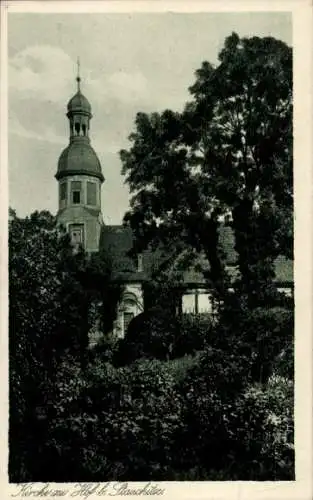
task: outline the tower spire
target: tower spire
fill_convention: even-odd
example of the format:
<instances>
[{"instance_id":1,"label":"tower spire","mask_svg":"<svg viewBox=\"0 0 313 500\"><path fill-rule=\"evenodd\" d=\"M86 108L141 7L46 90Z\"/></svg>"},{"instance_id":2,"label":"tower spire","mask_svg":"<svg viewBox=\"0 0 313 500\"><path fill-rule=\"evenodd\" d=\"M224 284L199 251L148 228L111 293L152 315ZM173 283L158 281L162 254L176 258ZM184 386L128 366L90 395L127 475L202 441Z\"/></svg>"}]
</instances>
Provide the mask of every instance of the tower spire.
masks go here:
<instances>
[{"instance_id":1,"label":"tower spire","mask_svg":"<svg viewBox=\"0 0 313 500\"><path fill-rule=\"evenodd\" d=\"M80 60L78 56L77 59L77 75L76 79L77 83L78 92L80 92L80 84L81 80L80 75Z\"/></svg>"}]
</instances>

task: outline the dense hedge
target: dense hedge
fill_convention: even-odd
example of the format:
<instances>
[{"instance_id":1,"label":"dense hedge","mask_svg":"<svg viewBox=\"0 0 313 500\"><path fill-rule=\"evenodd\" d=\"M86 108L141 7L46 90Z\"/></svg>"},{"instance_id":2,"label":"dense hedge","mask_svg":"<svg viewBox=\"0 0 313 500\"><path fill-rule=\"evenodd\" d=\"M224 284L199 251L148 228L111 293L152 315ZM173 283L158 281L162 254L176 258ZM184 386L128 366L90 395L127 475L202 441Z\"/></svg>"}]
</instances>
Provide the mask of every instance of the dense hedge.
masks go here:
<instances>
[{"instance_id":1,"label":"dense hedge","mask_svg":"<svg viewBox=\"0 0 313 500\"><path fill-rule=\"evenodd\" d=\"M181 384L181 390L185 393L183 410L184 432L182 439L185 445L181 455L182 461L181 470L189 471L196 463L201 471L199 479L259 480L282 479L293 478L293 383L282 377L270 377L265 385L256 384L249 377L250 366L249 359L237 358L235 354L228 358L220 351L210 348L203 353L198 363L190 369Z\"/></svg>"},{"instance_id":2,"label":"dense hedge","mask_svg":"<svg viewBox=\"0 0 313 500\"><path fill-rule=\"evenodd\" d=\"M265 386L245 382L235 359L227 360L219 352L209 349L197 355L166 362L143 360L126 367L116 368L109 364L92 365L80 381L77 372L75 384L68 379L59 383L64 391L55 414L46 421L47 439L39 457L41 466L40 474L41 480L72 481L145 480L250 480L293 479L293 384L283 377L271 377Z\"/></svg>"}]
</instances>

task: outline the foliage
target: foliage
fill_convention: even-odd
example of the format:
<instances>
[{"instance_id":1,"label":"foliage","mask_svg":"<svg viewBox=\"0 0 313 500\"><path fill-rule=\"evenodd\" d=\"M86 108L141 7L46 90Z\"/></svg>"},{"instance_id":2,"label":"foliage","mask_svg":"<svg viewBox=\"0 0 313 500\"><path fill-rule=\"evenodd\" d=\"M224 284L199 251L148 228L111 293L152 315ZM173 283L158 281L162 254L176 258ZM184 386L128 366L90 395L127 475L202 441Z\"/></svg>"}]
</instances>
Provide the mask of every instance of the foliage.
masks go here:
<instances>
[{"instance_id":1,"label":"foliage","mask_svg":"<svg viewBox=\"0 0 313 500\"><path fill-rule=\"evenodd\" d=\"M200 359L203 354L203 351L198 351L193 354L187 354L181 357L172 359L164 362L164 367L165 365L173 377L175 381L175 385L179 388L179 384L183 382L186 378L189 371L194 367L198 365Z\"/></svg>"},{"instance_id":2,"label":"foliage","mask_svg":"<svg viewBox=\"0 0 313 500\"><path fill-rule=\"evenodd\" d=\"M294 344L293 343L294 328L293 321L293 311L289 311L285 309L276 307L278 308L266 308L264 309L258 308L251 312L246 319L242 321L241 327L243 332L243 341L251 346L251 356L254 361L252 370L255 379L261 382L266 381L269 376L273 373L275 361L278 355L285 349ZM292 379L292 373L290 373Z\"/></svg>"},{"instance_id":3,"label":"foliage","mask_svg":"<svg viewBox=\"0 0 313 500\"><path fill-rule=\"evenodd\" d=\"M109 274L105 262L101 273L92 260L88 260L82 251L73 254L69 238L61 228L57 226L55 218L49 212L36 212L29 217L20 220L11 209L9 227L9 330L10 396L10 458L9 469L12 477L26 480L36 474L42 465L38 457L44 433L52 412L62 404L62 398L58 400L59 382L59 375L63 373L69 393L72 386L71 377L64 374L64 368L67 364L84 368L88 360L88 334L91 324L90 308L98 298L100 290L102 298L109 287Z\"/></svg>"},{"instance_id":4,"label":"foliage","mask_svg":"<svg viewBox=\"0 0 313 500\"><path fill-rule=\"evenodd\" d=\"M86 261L84 272L81 277L82 281L84 287L92 298L94 303L97 305L94 316L99 317L100 323L99 327L101 332L107 337L112 331L113 323L116 317L116 308L121 298L123 289L122 285L113 281L112 270L112 255L107 252L100 251L100 252L91 256L91 258Z\"/></svg>"},{"instance_id":5,"label":"foliage","mask_svg":"<svg viewBox=\"0 0 313 500\"><path fill-rule=\"evenodd\" d=\"M240 38L234 34L226 39L216 68L205 61L196 73L196 81L190 89L191 99L181 114L168 110L161 113L138 113L129 151L120 152L124 172L132 194L130 211L125 218L137 234L136 248L141 250L150 246L160 252L151 283L146 290L149 304L146 311L131 322L125 339L116 342L108 336L122 289L112 282L110 255L100 255L87 259L82 250L74 255L69 240L49 212L35 213L22 220L11 209L9 227L10 428L9 478L14 481L203 480L290 480L294 478L293 422L293 310L285 307L274 286L274 261L280 253L292 258L292 60L290 47L272 38ZM177 316L177 298L182 290L184 269L201 252L209 265L203 274L220 306L220 322L212 324L209 318L200 316ZM220 238L220 224L230 224L235 237L237 280L231 283ZM88 355L88 334L99 304L102 308L99 329L106 334L100 344Z\"/></svg>"},{"instance_id":6,"label":"foliage","mask_svg":"<svg viewBox=\"0 0 313 500\"><path fill-rule=\"evenodd\" d=\"M209 177L208 182L215 197L230 213L235 236L240 278L236 287L251 305L268 300L272 292L270 288L274 275L274 259L281 253L290 256L292 252L292 66L291 50L283 43L272 38L261 38L240 39L235 33L226 39L224 47L219 56L220 64L215 70L205 62L197 73L197 81L191 89L195 101L190 106L190 112L196 123L194 128L197 132L199 144L203 149L203 167ZM210 127L204 127L209 113Z\"/></svg>"},{"instance_id":7,"label":"foliage","mask_svg":"<svg viewBox=\"0 0 313 500\"><path fill-rule=\"evenodd\" d=\"M140 358L151 359L168 360L182 357L186 355L191 355L205 348L212 335L213 329L212 318L208 315L173 315L172 311L158 307L154 307L142 313L134 318L130 323L125 338L120 340L118 350L113 359L116 364L129 364Z\"/></svg>"},{"instance_id":8,"label":"foliage","mask_svg":"<svg viewBox=\"0 0 313 500\"><path fill-rule=\"evenodd\" d=\"M56 443L62 444L58 452L58 461L57 468L50 472L50 480L87 480L91 481L122 480L144 480L165 478L171 471L172 463L175 458L174 450L176 441L176 435L180 426L180 398L175 390L173 378L167 368L157 361L142 361L130 367L115 369L109 364L93 365L89 373L86 373L86 382L75 405L68 403L67 411L63 415L59 414L55 421L48 445L50 456L55 456Z\"/></svg>"},{"instance_id":9,"label":"foliage","mask_svg":"<svg viewBox=\"0 0 313 500\"><path fill-rule=\"evenodd\" d=\"M270 378L266 386L251 384L247 375L249 371L249 359L243 360L233 356L226 358L223 353L213 349L203 354L197 366L191 368L183 383L184 388L182 449L180 453L181 461L177 478L187 478L191 470L195 479L226 480L257 480L294 479L293 433L293 383L280 377Z\"/></svg>"},{"instance_id":10,"label":"foliage","mask_svg":"<svg viewBox=\"0 0 313 500\"><path fill-rule=\"evenodd\" d=\"M165 360L171 358L178 333L176 319L169 311L156 307L137 315L130 323L125 338L120 341L117 359L118 364L128 364L140 358Z\"/></svg>"},{"instance_id":11,"label":"foliage","mask_svg":"<svg viewBox=\"0 0 313 500\"><path fill-rule=\"evenodd\" d=\"M152 248L154 260L150 265L150 279L144 285L144 293L145 309L149 309L154 307L158 307L167 311L169 315L174 315L180 311L182 294L186 286L184 282L184 271L195 261L195 253L191 248L187 248L183 241L174 240L170 245L165 246L158 243L157 248Z\"/></svg>"},{"instance_id":12,"label":"foliage","mask_svg":"<svg viewBox=\"0 0 313 500\"><path fill-rule=\"evenodd\" d=\"M114 356L110 358L114 364L121 365L129 364L139 358L167 360L179 358L185 355L193 354L210 346L223 352L225 356L237 355L239 361L249 357L249 375L254 380L261 383L265 383L271 374L276 373L293 378L293 337L294 333L293 316L293 311L281 307L246 309L228 311L228 316L224 315L219 323L213 323L210 315L189 315L173 316L169 311L155 307L141 314L132 320L125 338L120 340L118 347L114 347Z\"/></svg>"},{"instance_id":13,"label":"foliage","mask_svg":"<svg viewBox=\"0 0 313 500\"><path fill-rule=\"evenodd\" d=\"M276 356L272 366L273 366L272 374L278 376L289 379L290 380L294 380L294 338L289 342L291 343L286 343L285 347L281 350L277 356Z\"/></svg>"},{"instance_id":14,"label":"foliage","mask_svg":"<svg viewBox=\"0 0 313 500\"><path fill-rule=\"evenodd\" d=\"M235 284L236 290L250 307L262 305L273 299L274 262L279 253L292 257L292 212L293 208L292 179L292 51L282 42L269 37L261 38L256 37L240 39L235 33L227 38L219 56L219 64L215 67L206 61L196 72L196 81L190 89L192 99L181 114L167 109L164 113L137 114L134 132L130 135L131 149L121 151L122 169L132 194L131 209L124 219L134 228L140 246L144 247L151 241L175 246L177 240L203 253L211 267L205 278L212 284L214 293L223 300L229 287L229 280L219 239L219 227L221 220L228 221L233 228L238 259L239 278Z\"/></svg>"},{"instance_id":15,"label":"foliage","mask_svg":"<svg viewBox=\"0 0 313 500\"><path fill-rule=\"evenodd\" d=\"M221 349L226 353L238 350L244 352L251 360L251 375L254 380L261 383L266 382L270 375L277 371L280 364L281 370L281 374L287 374L292 380L293 376L293 357L292 348L294 340L294 314L293 310L277 307L266 307L268 308L242 309L227 310L217 328L216 334L212 338L212 344ZM283 361L285 351L291 355L290 359Z\"/></svg>"},{"instance_id":16,"label":"foliage","mask_svg":"<svg viewBox=\"0 0 313 500\"><path fill-rule=\"evenodd\" d=\"M212 342L212 335L214 335L214 329L212 317L210 314L183 314L178 319L178 328L179 332L173 352L173 358L180 358L186 355L193 354L204 349L208 345Z\"/></svg>"},{"instance_id":17,"label":"foliage","mask_svg":"<svg viewBox=\"0 0 313 500\"><path fill-rule=\"evenodd\" d=\"M273 376L263 388L258 385L250 386L243 395L243 399L237 401L238 418L245 424L246 429L235 420L235 425L238 430L237 439L243 443L245 450L253 459L253 466L249 472L251 479L264 480L274 480L278 477L282 480L294 480L294 425L293 421L294 415L293 382L286 378ZM259 456L254 452L257 447Z\"/></svg>"},{"instance_id":18,"label":"foliage","mask_svg":"<svg viewBox=\"0 0 313 500\"><path fill-rule=\"evenodd\" d=\"M73 257L68 237L57 228L55 219L47 212L36 212L25 219L19 219L11 210L9 227L9 333L10 393L10 470L23 478L27 452L29 461L37 441L37 427L36 412L47 405L55 390L56 375L61 353L69 352L83 362L83 355L87 342L87 317L84 313L87 305L86 297L77 277L83 258L80 253ZM29 466L28 474L35 464L34 460Z\"/></svg>"},{"instance_id":19,"label":"foliage","mask_svg":"<svg viewBox=\"0 0 313 500\"><path fill-rule=\"evenodd\" d=\"M108 363L115 364L119 354L120 344L121 340L117 338L113 335L103 335L98 341L91 351L89 358L91 363L104 363L102 364Z\"/></svg>"}]
</instances>

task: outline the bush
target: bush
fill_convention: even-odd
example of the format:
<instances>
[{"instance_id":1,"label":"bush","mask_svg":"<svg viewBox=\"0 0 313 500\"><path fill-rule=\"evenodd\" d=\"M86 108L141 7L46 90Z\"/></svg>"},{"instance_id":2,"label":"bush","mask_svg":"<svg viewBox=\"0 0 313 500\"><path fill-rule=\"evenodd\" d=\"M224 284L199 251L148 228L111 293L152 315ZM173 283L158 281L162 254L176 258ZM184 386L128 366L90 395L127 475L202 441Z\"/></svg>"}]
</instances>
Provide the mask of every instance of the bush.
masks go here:
<instances>
[{"instance_id":1,"label":"bush","mask_svg":"<svg viewBox=\"0 0 313 500\"><path fill-rule=\"evenodd\" d=\"M175 358L167 361L163 363L167 368L172 375L175 381L175 384L178 385L184 381L188 374L190 370L198 365L202 355L203 355L203 351L198 351L193 355L189 354L179 358Z\"/></svg>"},{"instance_id":2,"label":"bush","mask_svg":"<svg viewBox=\"0 0 313 500\"><path fill-rule=\"evenodd\" d=\"M177 336L177 323L176 319L169 311L155 307L135 317L130 323L125 338L121 340L119 352L117 359L119 364L128 364L141 358L165 360L171 358Z\"/></svg>"},{"instance_id":3,"label":"bush","mask_svg":"<svg viewBox=\"0 0 313 500\"><path fill-rule=\"evenodd\" d=\"M293 343L294 334L293 311L282 308L277 307L273 308L258 308L250 312L246 316L240 323L240 327L242 332L242 339L245 343L250 345L251 351L251 355L254 361L252 368L253 379L262 383L266 382L274 370L275 363L278 357L285 349L289 350ZM293 373L289 373L291 377Z\"/></svg>"},{"instance_id":4,"label":"bush","mask_svg":"<svg viewBox=\"0 0 313 500\"><path fill-rule=\"evenodd\" d=\"M208 314L184 314L177 320L178 324L178 333L172 354L172 358L179 358L183 356L191 354L192 355L196 352L204 349L212 339L213 327L212 317Z\"/></svg>"},{"instance_id":5,"label":"bush","mask_svg":"<svg viewBox=\"0 0 313 500\"><path fill-rule=\"evenodd\" d=\"M200 480L278 480L293 479L294 470L293 443L293 387L291 382L281 377L271 377L266 385L251 383L249 360L237 359L235 355L228 358L223 355L223 351L210 348L203 353L197 366L192 367L181 385L180 392L184 391L183 414L183 430L180 440L182 444L180 455L181 461L177 478L185 478L192 470L193 478Z\"/></svg>"},{"instance_id":6,"label":"bush","mask_svg":"<svg viewBox=\"0 0 313 500\"><path fill-rule=\"evenodd\" d=\"M256 382L265 383L272 374L279 369L283 370L282 374L288 374L289 377L293 378L293 354L292 354L294 335L294 315L293 310L280 307L264 308L259 307L254 309L240 309L229 311L221 317L214 334L211 338L210 344L226 352L225 354L233 352L234 349L243 353L253 361L251 367L251 375ZM289 360L284 356L284 352L288 352L290 356ZM283 369L284 362L285 359L285 365Z\"/></svg>"},{"instance_id":7,"label":"bush","mask_svg":"<svg viewBox=\"0 0 313 500\"><path fill-rule=\"evenodd\" d=\"M123 365L128 364L140 358L166 360L172 359L195 353L205 348L212 335L213 329L212 321L209 315L196 315L188 314L176 317L168 310L156 307L139 315L132 320L130 324L125 338L121 340L118 353L115 359L117 364Z\"/></svg>"},{"instance_id":8,"label":"bush","mask_svg":"<svg viewBox=\"0 0 313 500\"><path fill-rule=\"evenodd\" d=\"M265 386L249 383L249 361L234 356L227 358L221 350L209 348L194 355L164 362L156 360L142 360L125 367L116 368L96 357L84 373L79 366L66 359L58 378L57 393L52 400L57 403L42 426L41 436L45 437L37 472L44 481L78 481L209 480L279 480L293 479L293 387L291 382L281 377L271 377Z\"/></svg>"},{"instance_id":9,"label":"bush","mask_svg":"<svg viewBox=\"0 0 313 500\"><path fill-rule=\"evenodd\" d=\"M290 379L290 380L294 380L294 341L289 342L285 348L284 347L276 357L273 364L273 375L279 376Z\"/></svg>"},{"instance_id":10,"label":"bush","mask_svg":"<svg viewBox=\"0 0 313 500\"><path fill-rule=\"evenodd\" d=\"M107 335L101 338L94 347L90 351L90 355L89 355L91 363L97 363L98 361L104 363L109 363L113 364L118 352L119 348L120 340L115 337Z\"/></svg>"},{"instance_id":11,"label":"bush","mask_svg":"<svg viewBox=\"0 0 313 500\"><path fill-rule=\"evenodd\" d=\"M204 350L197 363L188 370L186 377L179 386L179 392L184 395L183 412L183 432L181 437L180 466L180 471L186 473L192 468L196 467L199 475L198 480L209 479L209 471L227 470L229 463L229 454L231 450L231 442L233 437L229 429L229 418L237 396L248 383L246 374L249 370L249 360L238 358L234 353L227 358L223 351L211 347Z\"/></svg>"},{"instance_id":12,"label":"bush","mask_svg":"<svg viewBox=\"0 0 313 500\"><path fill-rule=\"evenodd\" d=\"M253 466L245 471L243 461L237 473L242 479L259 480L294 480L294 419L293 410L294 406L293 389L293 382L283 377L272 376L265 387L255 384L249 387L237 401L236 408L238 419L234 421L237 431L237 439L243 443L243 449L246 462L250 459Z\"/></svg>"},{"instance_id":13,"label":"bush","mask_svg":"<svg viewBox=\"0 0 313 500\"><path fill-rule=\"evenodd\" d=\"M96 468L94 463L91 469L85 461L92 480L143 480L168 478L177 459L176 446L181 425L181 398L175 389L175 381L169 369L165 364L155 360L147 361L134 362L131 366L115 369L107 364L103 369L102 373L92 374L89 387L82 396L80 406L89 415L95 416L92 431L94 451L94 462L98 454L106 465L104 470L99 462ZM106 464L111 464L109 471Z\"/></svg>"}]
</instances>

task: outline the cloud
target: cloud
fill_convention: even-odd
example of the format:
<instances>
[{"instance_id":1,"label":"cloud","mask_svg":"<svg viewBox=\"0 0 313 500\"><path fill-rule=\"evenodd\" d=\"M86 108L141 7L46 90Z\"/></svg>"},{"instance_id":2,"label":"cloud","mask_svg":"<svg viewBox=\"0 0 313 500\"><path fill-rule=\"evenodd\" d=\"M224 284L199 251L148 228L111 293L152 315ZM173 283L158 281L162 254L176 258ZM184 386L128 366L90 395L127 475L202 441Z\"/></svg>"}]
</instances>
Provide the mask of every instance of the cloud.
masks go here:
<instances>
[{"instance_id":1,"label":"cloud","mask_svg":"<svg viewBox=\"0 0 313 500\"><path fill-rule=\"evenodd\" d=\"M9 62L9 87L11 95L26 99L35 99L39 101L47 101L59 104L63 100L69 99L75 90L74 79L76 64L68 54L60 48L48 45L34 45L26 48L14 55ZM106 102L116 100L124 104L137 102L141 102L149 97L147 80L141 72L128 72L122 71L107 73L104 68L96 74L84 65L82 85L91 101L94 95L98 101Z\"/></svg>"},{"instance_id":2,"label":"cloud","mask_svg":"<svg viewBox=\"0 0 313 500\"><path fill-rule=\"evenodd\" d=\"M109 74L104 70L95 77L93 76L93 72L85 68L85 77L82 82L83 92L86 87L86 94L88 94L88 99L92 100L100 105L102 104L111 105L117 102L123 106L127 106L147 102L149 97L148 86L148 81L142 73L138 72L131 72L119 71Z\"/></svg>"},{"instance_id":3,"label":"cloud","mask_svg":"<svg viewBox=\"0 0 313 500\"><path fill-rule=\"evenodd\" d=\"M39 132L37 132L29 128L25 128L18 119L15 115L9 117L9 133L21 137L29 139L48 142L50 143L64 145L64 137L58 136L55 132L52 127L47 126Z\"/></svg>"},{"instance_id":4,"label":"cloud","mask_svg":"<svg viewBox=\"0 0 313 500\"><path fill-rule=\"evenodd\" d=\"M9 89L13 94L17 94L23 98L34 98L40 101L45 101L60 102L60 95L69 95L73 85L73 71L74 63L68 54L58 48L47 45L34 45L24 49L11 58L9 62Z\"/></svg>"}]
</instances>

